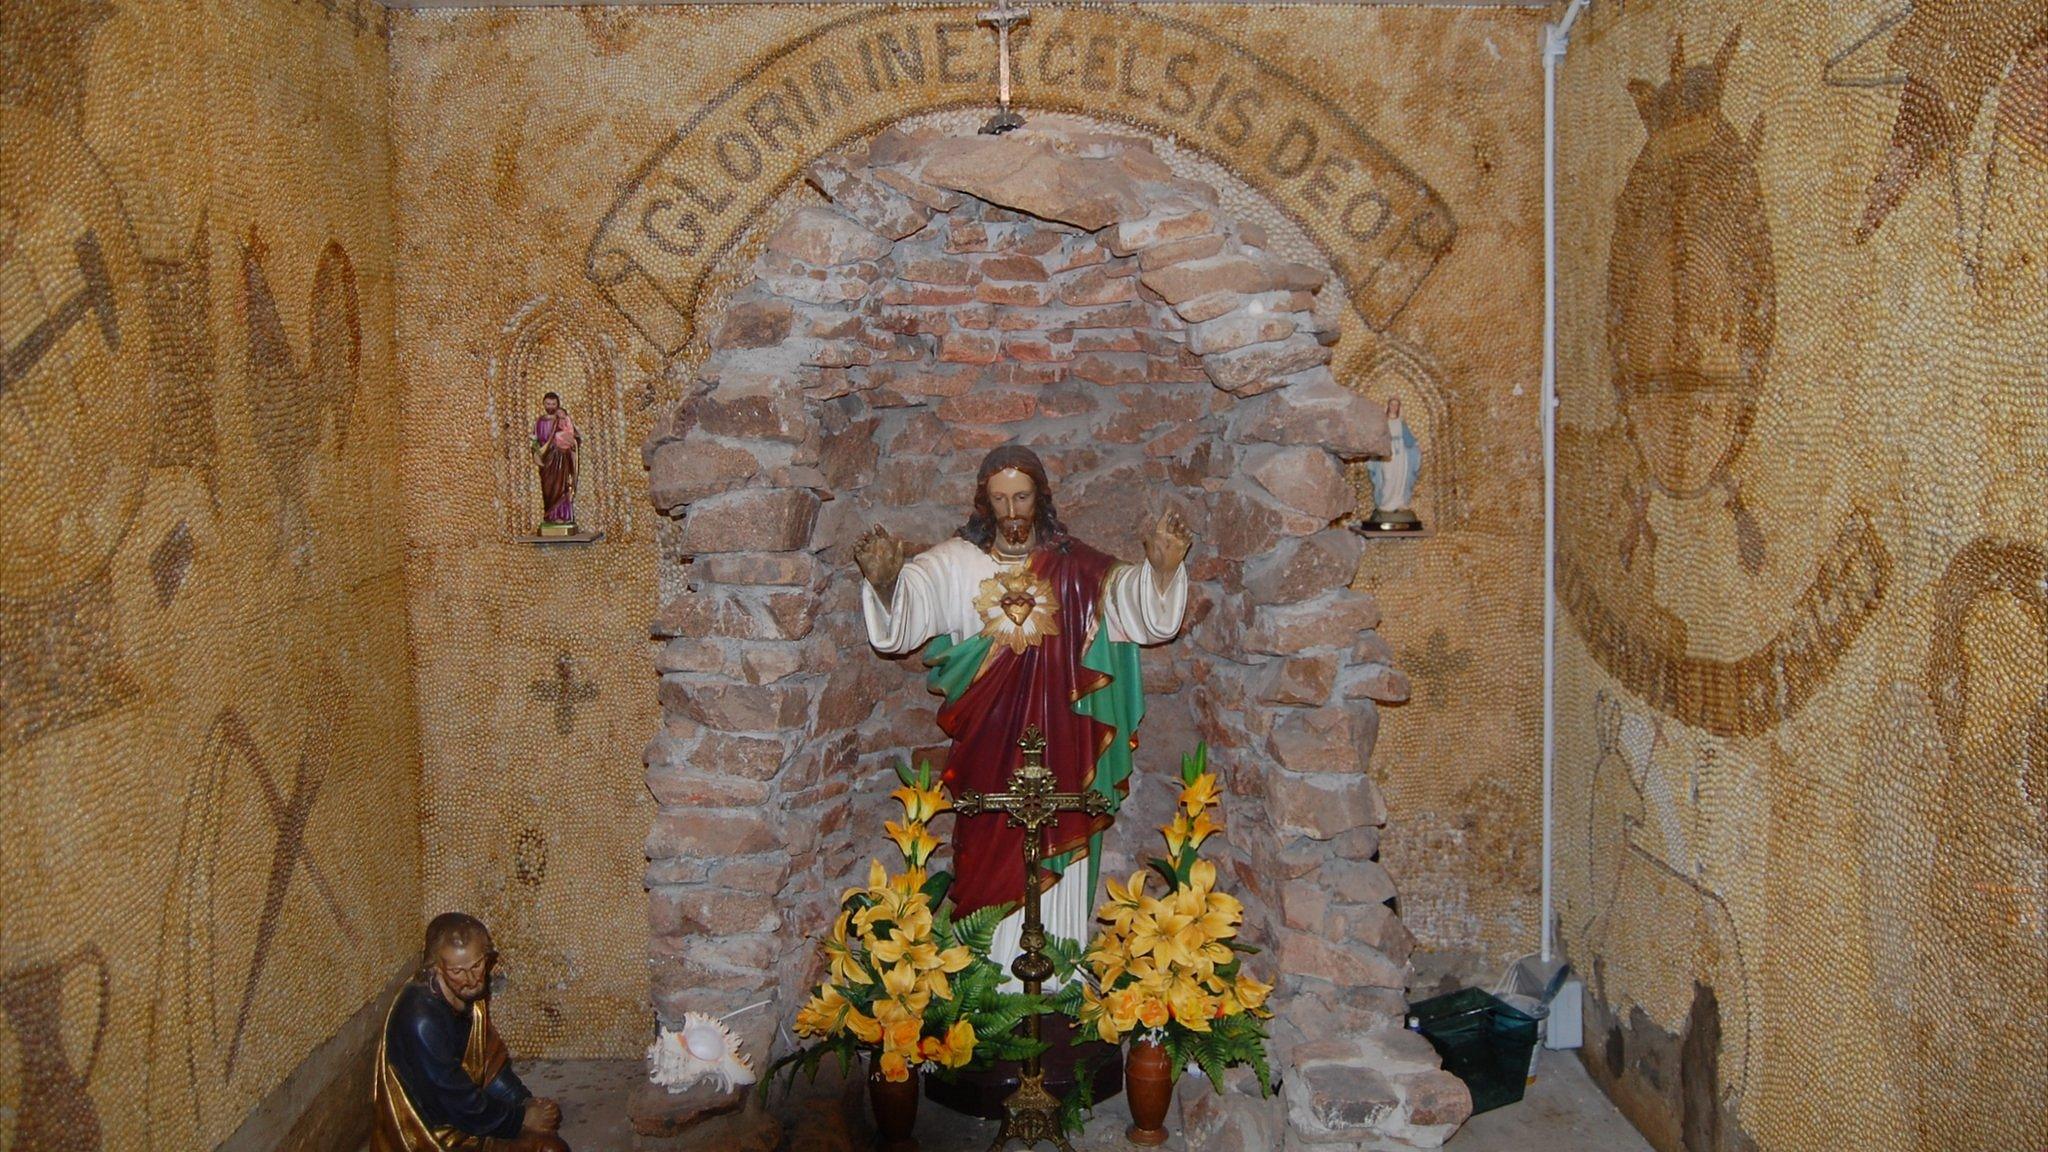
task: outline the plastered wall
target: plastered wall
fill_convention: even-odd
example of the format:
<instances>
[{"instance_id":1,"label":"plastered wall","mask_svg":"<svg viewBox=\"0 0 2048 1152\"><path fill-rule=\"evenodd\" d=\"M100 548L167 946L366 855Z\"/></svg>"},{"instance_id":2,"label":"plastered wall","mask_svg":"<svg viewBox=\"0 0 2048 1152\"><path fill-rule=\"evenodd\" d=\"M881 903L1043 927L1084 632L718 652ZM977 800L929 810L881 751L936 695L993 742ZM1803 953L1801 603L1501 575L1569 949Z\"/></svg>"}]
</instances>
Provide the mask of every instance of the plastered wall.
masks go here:
<instances>
[{"instance_id":1,"label":"plastered wall","mask_svg":"<svg viewBox=\"0 0 2048 1152\"><path fill-rule=\"evenodd\" d=\"M1561 938L1592 990L1586 1060L1661 1149L2020 1149L2048 1141L2038 1075L2048 1051L2048 822L2042 800L2048 624L2044 377L2048 357L2048 12L2037 3L1628 3L1594 4L1566 62L1562 100L1562 662L1558 823Z\"/></svg>"},{"instance_id":2,"label":"plastered wall","mask_svg":"<svg viewBox=\"0 0 2048 1152\"><path fill-rule=\"evenodd\" d=\"M641 851L654 812L642 785L641 748L660 723L646 626L660 597L656 559L675 542L648 502L638 445L691 380L729 292L772 222L814 194L799 177L810 158L910 116L982 117L993 88L994 40L968 10L747 6L396 14L393 18L394 203L399 240L398 347L406 386L400 459L425 767L426 904L468 901L499 929L508 985L498 1015L515 1050L560 1055L633 1055L650 1029ZM1019 101L1154 134L1165 153L1223 189L1230 209L1267 224L1291 256L1334 267L1345 287L1338 378L1378 398L1400 394L1429 456L1420 505L1436 536L1371 546L1355 583L1381 600L1396 661L1413 676L1413 702L1387 713L1374 765L1391 813L1383 854L1421 944L1493 962L1535 946L1540 528L1535 399L1540 331L1540 96L1535 17L1531 12L1203 7L1093 9L1038 7L1019 47ZM540 511L526 442L541 393L559 391L585 431L578 518L605 538L585 546L526 542ZM1183 749L1165 735L1141 752L1139 772L1171 764Z\"/></svg>"},{"instance_id":3,"label":"plastered wall","mask_svg":"<svg viewBox=\"0 0 2048 1152\"><path fill-rule=\"evenodd\" d=\"M419 923L417 755L402 576L385 105L387 50L380 10L347 2L25 0L0 6L0 476L8 496L0 570L0 1148L189 1150L219 1143L260 1099L391 979L415 947Z\"/></svg>"}]
</instances>

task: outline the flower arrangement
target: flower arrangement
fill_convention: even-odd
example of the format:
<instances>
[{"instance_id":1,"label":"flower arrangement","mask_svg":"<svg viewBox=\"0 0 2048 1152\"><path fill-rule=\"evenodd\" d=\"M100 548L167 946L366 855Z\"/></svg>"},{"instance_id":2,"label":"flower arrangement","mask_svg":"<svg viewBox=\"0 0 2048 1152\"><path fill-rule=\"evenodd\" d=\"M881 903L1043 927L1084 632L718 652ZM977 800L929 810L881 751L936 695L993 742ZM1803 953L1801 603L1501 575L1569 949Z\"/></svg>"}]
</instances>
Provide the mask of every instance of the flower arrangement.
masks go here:
<instances>
[{"instance_id":1,"label":"flower arrangement","mask_svg":"<svg viewBox=\"0 0 2048 1152\"><path fill-rule=\"evenodd\" d=\"M885 821L885 830L902 855L905 869L891 876L880 861L871 861L867 884L846 890L830 932L820 946L827 969L824 979L795 1017L794 1032L814 1041L778 1059L769 1072L802 1069L814 1076L822 1056L831 1051L849 1068L857 1050L873 1053L873 1073L888 1081L906 1082L914 1069L931 1068L942 1075L1004 1059L1024 1059L1033 1053L1032 1042L1012 1034L1026 1016L1047 1011L1044 998L998 991L1004 974L988 957L996 925L1012 906L992 906L955 920L943 898L952 876L944 871L927 875L926 864L939 843L928 831L929 820L952 807L928 763L914 773L906 763L896 769L902 786L891 794L903 807L903 822Z\"/></svg>"},{"instance_id":2,"label":"flower arrangement","mask_svg":"<svg viewBox=\"0 0 2048 1152\"><path fill-rule=\"evenodd\" d=\"M1194 1061L1220 1090L1226 1066L1249 1063L1267 1094L1271 1090L1262 1019L1272 1015L1264 1004L1272 989L1243 970L1241 954L1258 951L1236 939L1244 910L1237 898L1218 890L1215 864L1199 857L1200 846L1220 828L1220 797L1204 744L1182 760L1179 803L1173 823L1161 829L1169 853L1123 883L1107 881L1108 901L1097 911L1100 928L1082 960L1097 985L1080 989L1077 1019L1104 1042L1116 1043L1127 1036L1162 1044L1174 1069ZM1165 882L1165 892L1156 898L1147 889L1154 872Z\"/></svg>"}]
</instances>

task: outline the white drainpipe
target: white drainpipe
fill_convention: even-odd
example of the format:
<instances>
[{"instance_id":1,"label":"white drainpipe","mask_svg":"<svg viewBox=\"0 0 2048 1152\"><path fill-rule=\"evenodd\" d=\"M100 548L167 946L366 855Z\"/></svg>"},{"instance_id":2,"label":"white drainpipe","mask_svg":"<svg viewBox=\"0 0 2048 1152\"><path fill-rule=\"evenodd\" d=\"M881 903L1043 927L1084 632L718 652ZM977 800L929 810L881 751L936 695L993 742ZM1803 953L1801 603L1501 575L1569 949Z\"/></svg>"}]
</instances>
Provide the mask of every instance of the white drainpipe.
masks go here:
<instances>
[{"instance_id":1,"label":"white drainpipe","mask_svg":"<svg viewBox=\"0 0 2048 1152\"><path fill-rule=\"evenodd\" d=\"M1545 194L1544 237L1545 306L1541 404L1544 475L1544 564L1541 907L1541 958L1546 964L1552 959L1555 945L1553 906L1553 827L1555 755L1556 609L1556 376L1557 366L1556 89L1557 71L1568 49L1571 29L1590 0L1573 0L1559 22L1545 26L1543 42Z\"/></svg>"}]
</instances>

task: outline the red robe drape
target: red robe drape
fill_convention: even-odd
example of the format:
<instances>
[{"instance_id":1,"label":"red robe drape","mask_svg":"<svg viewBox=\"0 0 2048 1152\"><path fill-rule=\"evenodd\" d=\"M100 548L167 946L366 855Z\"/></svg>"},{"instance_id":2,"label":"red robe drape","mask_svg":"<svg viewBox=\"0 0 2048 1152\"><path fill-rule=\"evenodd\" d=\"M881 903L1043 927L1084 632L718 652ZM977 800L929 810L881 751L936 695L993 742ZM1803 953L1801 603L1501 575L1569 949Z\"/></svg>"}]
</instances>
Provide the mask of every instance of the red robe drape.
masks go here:
<instances>
[{"instance_id":1,"label":"red robe drape","mask_svg":"<svg viewBox=\"0 0 2048 1152\"><path fill-rule=\"evenodd\" d=\"M953 741L944 778L955 797L966 791L1001 792L1022 760L1018 742L1029 725L1038 725L1046 741L1045 762L1063 792L1081 792L1091 785L1098 757L1115 736L1115 728L1073 711L1073 702L1107 683L1109 677L1081 666L1093 635L1105 582L1115 559L1068 537L1039 547L1030 560L1032 570L1051 584L1058 602L1058 632L1018 655L1002 644L993 645L982 673L963 693L940 708L936 722ZM1021 902L1024 895L1023 832L1000 813L955 818L952 898L960 916L990 904ZM1085 847L1090 836L1109 827L1111 819L1076 813L1063 814L1046 833L1047 857Z\"/></svg>"}]
</instances>

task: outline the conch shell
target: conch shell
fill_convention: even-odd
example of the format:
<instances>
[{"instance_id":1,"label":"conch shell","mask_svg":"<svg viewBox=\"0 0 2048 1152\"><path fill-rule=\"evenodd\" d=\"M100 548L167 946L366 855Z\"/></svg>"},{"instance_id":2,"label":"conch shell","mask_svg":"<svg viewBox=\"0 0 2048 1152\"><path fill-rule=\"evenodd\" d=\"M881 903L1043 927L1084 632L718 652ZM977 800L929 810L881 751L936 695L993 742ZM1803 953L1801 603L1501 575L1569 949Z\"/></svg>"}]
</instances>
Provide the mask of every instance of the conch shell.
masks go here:
<instances>
[{"instance_id":1,"label":"conch shell","mask_svg":"<svg viewBox=\"0 0 2048 1152\"><path fill-rule=\"evenodd\" d=\"M647 1053L650 1079L673 1093L683 1092L707 1079L715 1081L719 1092L728 1092L737 1087L755 1083L756 1076L738 1041L719 1020L694 1012L686 1014L681 1029L662 1028Z\"/></svg>"}]
</instances>

